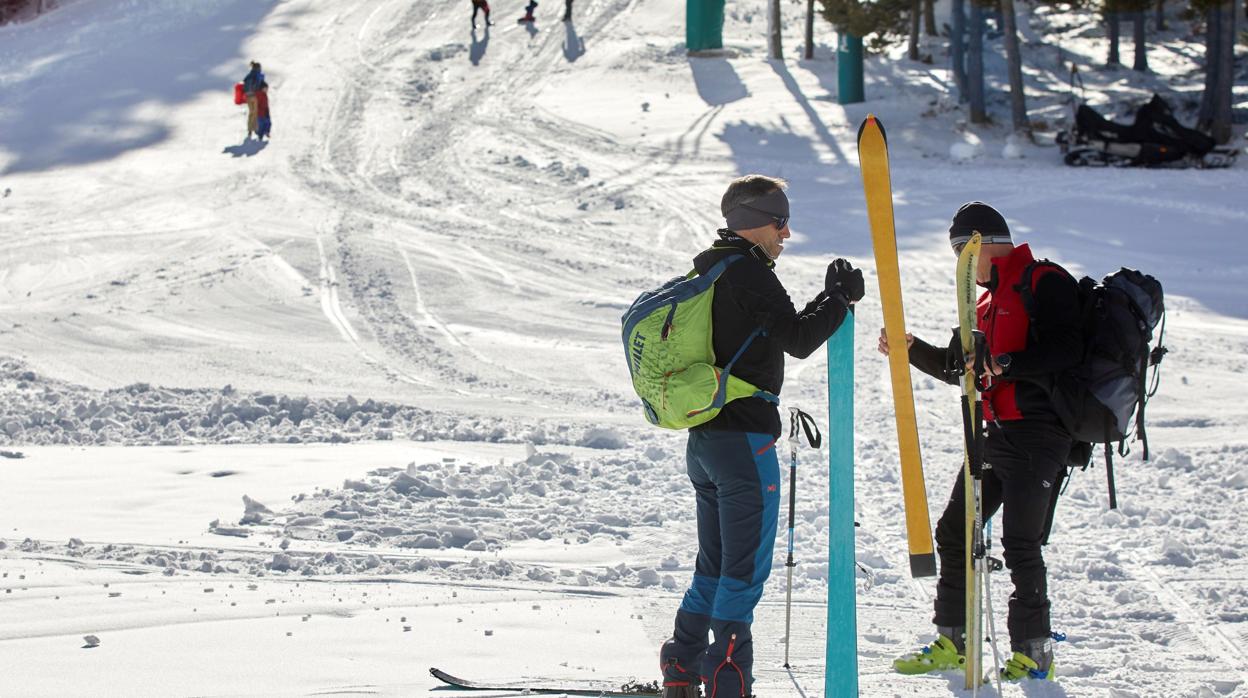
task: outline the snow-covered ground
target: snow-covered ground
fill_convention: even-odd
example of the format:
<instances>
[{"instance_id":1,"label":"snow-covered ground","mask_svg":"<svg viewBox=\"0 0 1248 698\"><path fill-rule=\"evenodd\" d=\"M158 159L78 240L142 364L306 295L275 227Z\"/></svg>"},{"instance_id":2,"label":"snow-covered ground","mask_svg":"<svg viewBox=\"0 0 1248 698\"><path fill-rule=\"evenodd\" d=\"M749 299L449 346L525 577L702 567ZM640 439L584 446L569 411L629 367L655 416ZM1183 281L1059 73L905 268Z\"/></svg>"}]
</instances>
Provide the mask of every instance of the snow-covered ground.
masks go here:
<instances>
[{"instance_id":1,"label":"snow-covered ground","mask_svg":"<svg viewBox=\"0 0 1248 698\"><path fill-rule=\"evenodd\" d=\"M1073 478L1047 552L1059 647L1058 684L1005 687L1007 696L1248 696L1241 649L1248 640L1248 409L1243 398L1248 362L1246 171L1064 169L1049 129L1032 144L1008 144L1004 126L972 127L953 97L942 44L924 40L932 63L869 59L866 104L837 106L833 34L820 22L815 61L802 61L794 30L783 62L765 59L763 0L729 1L723 57L685 57L683 3L666 0L580 0L572 23L557 23L563 3L543 2L535 26L516 25L521 0L494 2L495 26L471 31L465 1L68 0L33 23L0 28L0 523L0 695L422 695L436 688L429 665L474 678L653 679L655 653L690 575L696 540L681 437L644 427L618 346L618 316L637 293L677 273L712 237L722 188L736 175L757 171L789 178L795 236L777 270L796 299L815 294L829 259L845 255L874 275L853 137L869 111L888 127L908 322L919 335L942 339L955 318L946 220L967 199L994 203L1036 251L1096 277L1126 264L1154 273L1165 283L1169 313L1161 390L1149 406L1150 462L1136 451L1117 466L1121 509L1109 512L1101 466ZM887 368L874 349L881 309L870 293L858 310L857 454L860 678L863 696L963 695L958 677L897 678L890 658L928 640L932 581L908 578ZM1079 61L1091 103L1116 116L1155 89L1175 99L1186 122L1199 89L1199 39L1177 20L1150 56L1155 76L1099 69L1105 39L1087 15L1035 10L1024 24L1032 114L1054 128L1066 112L1068 60ZM783 671L784 574L774 574L756 618L760 696L821 694L828 505L821 453L801 452L792 676ZM916 397L933 520L962 459L955 390L916 375ZM262 60L270 84L275 140L243 143L244 114L228 99L248 60ZM825 408L824 357L789 362L784 399L819 415ZM803 3L784 3L788 27L799 27ZM989 58L990 83L1004 83L1003 61ZM993 588L1003 611L1009 578L999 574ZM1009 119L1000 94L993 115Z\"/></svg>"}]
</instances>

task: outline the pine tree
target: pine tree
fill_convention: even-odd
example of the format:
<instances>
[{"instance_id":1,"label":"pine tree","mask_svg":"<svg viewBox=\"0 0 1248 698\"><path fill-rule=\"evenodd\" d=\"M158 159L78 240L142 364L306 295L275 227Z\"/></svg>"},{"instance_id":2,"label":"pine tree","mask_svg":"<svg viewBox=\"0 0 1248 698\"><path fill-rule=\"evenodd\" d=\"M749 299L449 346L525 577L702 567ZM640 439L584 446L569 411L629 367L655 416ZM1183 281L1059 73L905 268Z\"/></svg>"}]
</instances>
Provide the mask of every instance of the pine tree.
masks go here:
<instances>
[{"instance_id":1,"label":"pine tree","mask_svg":"<svg viewBox=\"0 0 1248 698\"><path fill-rule=\"evenodd\" d=\"M908 28L908 18L913 5L912 0L878 0L873 2L866 0L823 0L823 16L839 31L863 38L872 37L867 46L877 50L893 42L898 38L906 35Z\"/></svg>"}]
</instances>

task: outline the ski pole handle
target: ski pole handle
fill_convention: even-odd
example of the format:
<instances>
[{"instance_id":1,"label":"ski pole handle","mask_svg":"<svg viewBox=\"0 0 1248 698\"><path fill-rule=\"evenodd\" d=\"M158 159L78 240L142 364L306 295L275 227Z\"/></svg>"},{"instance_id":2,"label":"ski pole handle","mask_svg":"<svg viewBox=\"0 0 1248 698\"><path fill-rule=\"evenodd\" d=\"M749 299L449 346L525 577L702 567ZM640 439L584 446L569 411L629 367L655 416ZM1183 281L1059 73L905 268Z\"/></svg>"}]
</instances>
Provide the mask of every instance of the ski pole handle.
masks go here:
<instances>
[{"instance_id":1,"label":"ski pole handle","mask_svg":"<svg viewBox=\"0 0 1248 698\"><path fill-rule=\"evenodd\" d=\"M796 407L790 407L790 427L788 440L794 449L798 446L800 440L799 425L805 434L807 442L812 448L819 449L822 444L822 435L813 417Z\"/></svg>"}]
</instances>

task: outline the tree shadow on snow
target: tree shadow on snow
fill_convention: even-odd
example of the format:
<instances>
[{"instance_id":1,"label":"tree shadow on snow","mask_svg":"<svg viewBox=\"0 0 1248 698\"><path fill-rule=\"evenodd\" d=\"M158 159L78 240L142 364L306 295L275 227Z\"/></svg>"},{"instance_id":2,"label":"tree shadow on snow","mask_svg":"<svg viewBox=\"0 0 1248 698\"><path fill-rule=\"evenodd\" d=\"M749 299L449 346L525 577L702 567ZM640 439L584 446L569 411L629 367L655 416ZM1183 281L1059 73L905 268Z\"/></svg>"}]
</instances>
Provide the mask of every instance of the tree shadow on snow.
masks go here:
<instances>
[{"instance_id":1,"label":"tree shadow on snow","mask_svg":"<svg viewBox=\"0 0 1248 698\"><path fill-rule=\"evenodd\" d=\"M847 159L839 144L810 103L801 88L782 61L770 60L769 64L781 79L786 88L805 113L819 137L841 164L848 164Z\"/></svg>"},{"instance_id":2,"label":"tree shadow on snow","mask_svg":"<svg viewBox=\"0 0 1248 698\"><path fill-rule=\"evenodd\" d=\"M720 57L691 57L688 60L699 96L710 106L723 105L746 98L750 93L727 59Z\"/></svg>"},{"instance_id":3,"label":"tree shadow on snow","mask_svg":"<svg viewBox=\"0 0 1248 698\"><path fill-rule=\"evenodd\" d=\"M0 151L12 157L2 174L37 171L109 160L129 151L162 142L172 135L171 107L198 99L204 92L217 94L223 112L236 108L230 99L231 86L247 72L247 59L265 60L245 53L244 44L275 7L278 0L232 0L207 16L198 14L145 16L158 10L143 7L121 14L96 9L90 4L68 7L43 19L35 30L23 32L10 28L6 42L13 55L23 56L18 78L6 85L0 108L5 113L5 127L0 130Z\"/></svg>"},{"instance_id":4,"label":"tree shadow on snow","mask_svg":"<svg viewBox=\"0 0 1248 698\"><path fill-rule=\"evenodd\" d=\"M240 144L225 147L222 152L224 154L229 154L233 157L250 157L257 154L267 147L268 141L249 139Z\"/></svg>"},{"instance_id":5,"label":"tree shadow on snow","mask_svg":"<svg viewBox=\"0 0 1248 698\"><path fill-rule=\"evenodd\" d=\"M565 37L563 45L563 53L565 58L569 63L573 63L580 57L585 54L584 41L577 34L572 20L564 22L565 28Z\"/></svg>"}]
</instances>

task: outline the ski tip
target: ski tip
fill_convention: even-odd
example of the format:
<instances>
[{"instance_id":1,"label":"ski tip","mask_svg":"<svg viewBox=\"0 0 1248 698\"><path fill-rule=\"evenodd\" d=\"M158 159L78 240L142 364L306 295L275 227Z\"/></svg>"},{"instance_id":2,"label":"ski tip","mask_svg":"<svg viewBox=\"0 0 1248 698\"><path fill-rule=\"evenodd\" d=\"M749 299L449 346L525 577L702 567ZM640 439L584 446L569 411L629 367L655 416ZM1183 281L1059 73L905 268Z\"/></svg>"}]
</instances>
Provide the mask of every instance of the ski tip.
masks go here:
<instances>
[{"instance_id":1,"label":"ski tip","mask_svg":"<svg viewBox=\"0 0 1248 698\"><path fill-rule=\"evenodd\" d=\"M880 132L882 138L887 146L887 137L882 123L873 113L869 113L860 125L857 135L857 139L860 143L864 133L869 126L872 126Z\"/></svg>"},{"instance_id":2,"label":"ski tip","mask_svg":"<svg viewBox=\"0 0 1248 698\"><path fill-rule=\"evenodd\" d=\"M918 578L927 577L932 577L937 575L937 567L935 554L931 552L922 554L910 554L910 565L912 577Z\"/></svg>"}]
</instances>

